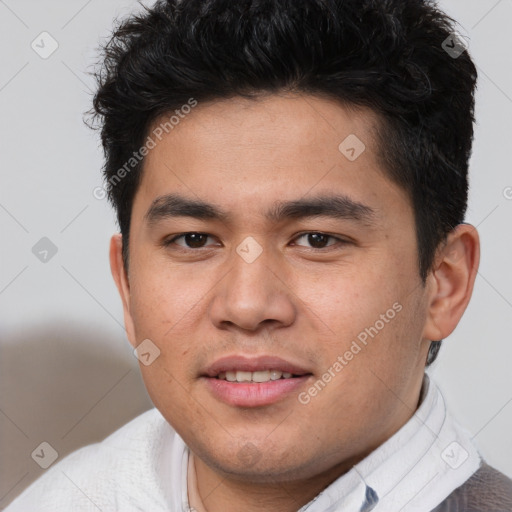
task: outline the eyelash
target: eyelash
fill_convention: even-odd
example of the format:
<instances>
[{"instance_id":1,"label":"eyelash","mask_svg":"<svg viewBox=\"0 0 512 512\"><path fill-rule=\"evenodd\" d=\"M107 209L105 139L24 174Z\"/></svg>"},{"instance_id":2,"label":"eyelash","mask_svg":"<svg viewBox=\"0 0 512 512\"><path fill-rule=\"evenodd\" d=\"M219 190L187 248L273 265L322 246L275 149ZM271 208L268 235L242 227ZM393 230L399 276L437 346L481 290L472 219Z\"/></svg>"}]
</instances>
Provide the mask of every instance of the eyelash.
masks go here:
<instances>
[{"instance_id":1,"label":"eyelash","mask_svg":"<svg viewBox=\"0 0 512 512\"><path fill-rule=\"evenodd\" d=\"M294 239L295 240L311 234L321 235L337 241L337 243L329 245L323 248L305 247L299 246L313 251L327 252L331 248L341 245L346 245L350 243L349 241L326 233L315 231L310 231L297 234ZM196 232L186 232L175 236L170 239L164 240L162 246L167 247L173 245L175 241L186 236L191 234L200 235L211 237L208 233ZM176 245L178 251L182 251L187 252L192 251L196 252L203 249L207 249L208 247L193 248Z\"/></svg>"}]
</instances>

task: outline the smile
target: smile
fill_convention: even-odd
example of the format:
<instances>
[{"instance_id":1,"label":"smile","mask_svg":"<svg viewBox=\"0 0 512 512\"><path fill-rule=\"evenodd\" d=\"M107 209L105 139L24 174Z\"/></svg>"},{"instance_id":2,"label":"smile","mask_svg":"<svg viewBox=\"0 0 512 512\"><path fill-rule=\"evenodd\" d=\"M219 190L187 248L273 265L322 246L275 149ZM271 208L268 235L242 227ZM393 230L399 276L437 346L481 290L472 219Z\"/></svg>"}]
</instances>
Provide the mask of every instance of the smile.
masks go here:
<instances>
[{"instance_id":1,"label":"smile","mask_svg":"<svg viewBox=\"0 0 512 512\"><path fill-rule=\"evenodd\" d=\"M248 408L266 406L283 401L299 393L313 375L310 369L304 365L285 357L280 357L273 355L257 355L233 354L218 359L201 370L200 377L206 388L207 392L217 400L231 406Z\"/></svg>"},{"instance_id":2,"label":"smile","mask_svg":"<svg viewBox=\"0 0 512 512\"><path fill-rule=\"evenodd\" d=\"M271 370L253 371L255 372L236 370L238 371L230 371L222 372L217 375L217 379L224 380L231 382L240 382L238 383L246 382L261 383L283 379L289 379L295 377L297 377L288 372L284 372L279 370Z\"/></svg>"}]
</instances>

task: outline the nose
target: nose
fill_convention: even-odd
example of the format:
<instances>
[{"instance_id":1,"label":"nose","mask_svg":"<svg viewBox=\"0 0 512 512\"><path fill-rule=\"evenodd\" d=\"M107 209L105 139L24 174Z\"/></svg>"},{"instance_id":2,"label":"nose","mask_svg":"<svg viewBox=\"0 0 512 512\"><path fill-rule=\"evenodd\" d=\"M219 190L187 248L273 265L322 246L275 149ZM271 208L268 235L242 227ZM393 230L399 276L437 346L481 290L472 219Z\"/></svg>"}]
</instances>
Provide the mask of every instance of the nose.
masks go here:
<instances>
[{"instance_id":1,"label":"nose","mask_svg":"<svg viewBox=\"0 0 512 512\"><path fill-rule=\"evenodd\" d=\"M271 258L270 251L263 249L261 253L256 259L246 258L243 252L238 253L234 251L231 263L231 269L217 286L210 307L210 318L217 328L224 329L235 326L241 329L253 331L263 326L268 328L273 323L275 327L291 325L294 321L297 309L294 304L293 299L294 295L288 284L287 273L285 266L279 263L278 258Z\"/></svg>"}]
</instances>

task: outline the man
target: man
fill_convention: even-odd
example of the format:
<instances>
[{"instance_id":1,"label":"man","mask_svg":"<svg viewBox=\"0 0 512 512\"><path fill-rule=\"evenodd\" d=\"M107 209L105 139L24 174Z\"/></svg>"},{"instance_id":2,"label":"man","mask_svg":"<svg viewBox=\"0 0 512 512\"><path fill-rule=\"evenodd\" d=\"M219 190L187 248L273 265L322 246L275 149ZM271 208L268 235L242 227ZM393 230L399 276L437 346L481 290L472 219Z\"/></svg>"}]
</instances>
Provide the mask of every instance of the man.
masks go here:
<instances>
[{"instance_id":1,"label":"man","mask_svg":"<svg viewBox=\"0 0 512 512\"><path fill-rule=\"evenodd\" d=\"M473 133L475 68L449 19L430 2L416 0L236 0L166 0L123 22L106 46L94 107L101 121L107 191L117 211L121 234L112 237L110 259L113 275L123 303L127 335L139 359L143 378L156 408L140 416L102 442L71 453L22 494L7 510L283 511L512 511L512 481L485 463L473 445L468 432L453 420L435 383L424 372L437 356L441 341L455 329L471 297L479 260L479 240L476 228L463 222L467 203L467 173Z\"/></svg>"}]
</instances>

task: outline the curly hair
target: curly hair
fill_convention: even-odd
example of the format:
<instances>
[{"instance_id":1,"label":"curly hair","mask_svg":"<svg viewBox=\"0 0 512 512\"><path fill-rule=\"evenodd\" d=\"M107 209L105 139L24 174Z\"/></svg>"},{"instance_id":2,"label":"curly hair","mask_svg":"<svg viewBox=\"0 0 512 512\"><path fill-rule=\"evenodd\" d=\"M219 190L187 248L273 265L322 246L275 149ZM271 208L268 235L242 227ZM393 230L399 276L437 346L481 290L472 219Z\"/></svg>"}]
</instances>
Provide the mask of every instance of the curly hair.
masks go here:
<instances>
[{"instance_id":1,"label":"curly hair","mask_svg":"<svg viewBox=\"0 0 512 512\"><path fill-rule=\"evenodd\" d=\"M142 175L144 159L139 158L121 180L113 179L144 141L153 122L161 116L190 103L191 99L202 102L239 96L250 98L285 91L311 94L335 99L343 104L369 108L379 116L378 155L387 176L406 191L414 208L419 272L424 284L433 263L436 250L450 231L464 220L468 194L468 166L473 138L474 100L477 71L467 51L455 56L446 51L445 43L455 33L455 22L439 9L434 1L424 0L158 0L153 6L116 23L112 36L101 48L101 64L95 74L98 86L90 113L99 123L105 156L104 175L109 198L116 210L123 241L123 258L127 267L129 233L132 204ZM430 365L436 357L442 340L432 341L426 365Z\"/></svg>"}]
</instances>

